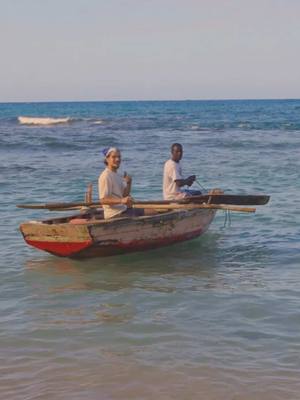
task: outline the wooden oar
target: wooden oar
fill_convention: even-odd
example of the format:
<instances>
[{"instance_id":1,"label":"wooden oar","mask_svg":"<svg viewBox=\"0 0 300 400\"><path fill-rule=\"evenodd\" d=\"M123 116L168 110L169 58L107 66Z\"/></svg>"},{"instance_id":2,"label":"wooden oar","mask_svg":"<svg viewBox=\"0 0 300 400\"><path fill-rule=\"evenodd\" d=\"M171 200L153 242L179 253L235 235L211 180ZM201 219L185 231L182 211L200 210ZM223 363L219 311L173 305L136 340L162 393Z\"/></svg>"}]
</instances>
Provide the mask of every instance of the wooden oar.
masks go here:
<instances>
[{"instance_id":1,"label":"wooden oar","mask_svg":"<svg viewBox=\"0 0 300 400\"><path fill-rule=\"evenodd\" d=\"M47 210L63 209L77 207L85 207L96 206L101 207L101 203L99 202L86 203L84 202L59 202L55 203L35 204L20 204L15 207L27 209L49 209Z\"/></svg>"},{"instance_id":2,"label":"wooden oar","mask_svg":"<svg viewBox=\"0 0 300 400\"><path fill-rule=\"evenodd\" d=\"M191 204L189 203L201 204L205 203L229 205L262 205L266 204L269 200L270 196L264 195L237 195L215 194L208 194L206 195L194 196L188 197L178 201L174 200L163 200L137 201L137 203L144 205L156 205L179 204ZM93 208L102 206L101 202L60 202L56 203L34 204L21 204L16 206L20 208L31 209L44 209L51 210L66 209L70 209L80 207L86 207Z\"/></svg>"},{"instance_id":3,"label":"wooden oar","mask_svg":"<svg viewBox=\"0 0 300 400\"><path fill-rule=\"evenodd\" d=\"M43 209L47 210L66 209L70 209L74 208L75 209L79 207L84 207L93 208L102 207L102 203L100 202L88 202L90 203L84 202L59 202L55 203L51 203L39 204L32 203L34 204L19 204L15 207L27 209ZM169 201L161 200L157 201L153 200L154 201L138 201L139 204L158 204L156 205L165 204L169 204L173 203L177 204L181 204L181 202L173 201Z\"/></svg>"},{"instance_id":4,"label":"wooden oar","mask_svg":"<svg viewBox=\"0 0 300 400\"><path fill-rule=\"evenodd\" d=\"M251 213L256 211L255 208L235 206L234 205L218 204L175 204L177 203L169 204L157 204L157 202L144 204L144 202L141 202L133 204L132 208L138 209L171 210L182 210L205 209L216 209ZM49 205L34 205L30 204L24 205L19 205L19 207L29 209L47 209L50 211L68 211L81 210L85 208L100 208L100 204L98 203L95 205L83 205L85 203L81 203L82 205L67 207L48 207Z\"/></svg>"},{"instance_id":5,"label":"wooden oar","mask_svg":"<svg viewBox=\"0 0 300 400\"><path fill-rule=\"evenodd\" d=\"M83 207L93 208L102 207L102 202L58 202L56 203L50 203L40 204L36 203L28 204L19 204L15 207L27 209L43 209L47 210L66 209L70 209L74 208ZM178 200L180 201L172 200L173 201L167 200L152 200L148 201L137 201L138 204L148 205L149 204L161 205L170 204L186 204L186 201Z\"/></svg>"},{"instance_id":6,"label":"wooden oar","mask_svg":"<svg viewBox=\"0 0 300 400\"><path fill-rule=\"evenodd\" d=\"M194 203L201 203L205 202L206 203L221 204L244 205L264 205L268 203L270 196L266 195L238 195L234 194L214 193L208 194L203 195L199 195L187 197L182 200L182 202L187 203L191 202Z\"/></svg>"},{"instance_id":7,"label":"wooden oar","mask_svg":"<svg viewBox=\"0 0 300 400\"><path fill-rule=\"evenodd\" d=\"M148 209L171 210L182 210L205 209L217 209L241 212L245 212L252 213L256 211L256 209L252 207L243 207L231 205L221 204L160 204L162 205L154 204L149 204L135 203L131 208L144 209Z\"/></svg>"}]
</instances>

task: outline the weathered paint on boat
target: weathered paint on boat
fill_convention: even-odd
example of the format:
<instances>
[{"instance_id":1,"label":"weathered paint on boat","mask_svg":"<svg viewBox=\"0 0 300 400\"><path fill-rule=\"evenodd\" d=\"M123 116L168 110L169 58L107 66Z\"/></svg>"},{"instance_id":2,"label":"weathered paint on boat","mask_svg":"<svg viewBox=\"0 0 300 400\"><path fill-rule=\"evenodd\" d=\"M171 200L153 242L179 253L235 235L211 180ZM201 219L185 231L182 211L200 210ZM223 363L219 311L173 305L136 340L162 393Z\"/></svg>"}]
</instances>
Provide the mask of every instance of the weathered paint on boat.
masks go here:
<instances>
[{"instance_id":1,"label":"weathered paint on boat","mask_svg":"<svg viewBox=\"0 0 300 400\"><path fill-rule=\"evenodd\" d=\"M122 218L110 220L78 220L76 224L76 217L62 218L39 222L34 221L21 224L20 229L26 242L30 245L58 256L77 258L84 258L114 255L124 253L151 249L191 239L199 236L207 230L215 215L216 210L204 209L196 209L194 210L186 210L174 211L148 216L132 218Z\"/></svg>"}]
</instances>

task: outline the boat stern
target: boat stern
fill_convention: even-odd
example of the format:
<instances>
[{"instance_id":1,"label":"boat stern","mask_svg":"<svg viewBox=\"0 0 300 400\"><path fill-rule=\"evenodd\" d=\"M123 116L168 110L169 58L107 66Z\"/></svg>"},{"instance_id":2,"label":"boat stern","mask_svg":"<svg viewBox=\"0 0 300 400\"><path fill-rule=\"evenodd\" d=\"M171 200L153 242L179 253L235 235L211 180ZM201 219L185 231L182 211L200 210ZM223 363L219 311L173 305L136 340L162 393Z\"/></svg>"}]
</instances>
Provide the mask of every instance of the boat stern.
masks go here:
<instances>
[{"instance_id":1,"label":"boat stern","mask_svg":"<svg viewBox=\"0 0 300 400\"><path fill-rule=\"evenodd\" d=\"M31 221L20 224L20 230L26 243L36 248L61 257L71 257L86 248L92 245L92 241L87 224L80 225L62 224L53 224L37 221Z\"/></svg>"}]
</instances>

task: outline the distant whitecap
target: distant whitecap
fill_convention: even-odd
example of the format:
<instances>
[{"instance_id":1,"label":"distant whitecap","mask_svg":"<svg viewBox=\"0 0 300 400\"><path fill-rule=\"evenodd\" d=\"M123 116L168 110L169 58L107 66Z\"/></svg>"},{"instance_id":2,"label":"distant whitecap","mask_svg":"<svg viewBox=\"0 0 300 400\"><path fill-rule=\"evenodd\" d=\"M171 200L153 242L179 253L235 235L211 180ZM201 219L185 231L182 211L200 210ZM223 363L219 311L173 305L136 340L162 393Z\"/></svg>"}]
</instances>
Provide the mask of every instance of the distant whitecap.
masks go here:
<instances>
[{"instance_id":1,"label":"distant whitecap","mask_svg":"<svg viewBox=\"0 0 300 400\"><path fill-rule=\"evenodd\" d=\"M60 118L40 117L30 117L20 116L19 115L18 120L20 124L37 125L49 125L56 124L67 123L71 121L71 119L70 117Z\"/></svg>"}]
</instances>

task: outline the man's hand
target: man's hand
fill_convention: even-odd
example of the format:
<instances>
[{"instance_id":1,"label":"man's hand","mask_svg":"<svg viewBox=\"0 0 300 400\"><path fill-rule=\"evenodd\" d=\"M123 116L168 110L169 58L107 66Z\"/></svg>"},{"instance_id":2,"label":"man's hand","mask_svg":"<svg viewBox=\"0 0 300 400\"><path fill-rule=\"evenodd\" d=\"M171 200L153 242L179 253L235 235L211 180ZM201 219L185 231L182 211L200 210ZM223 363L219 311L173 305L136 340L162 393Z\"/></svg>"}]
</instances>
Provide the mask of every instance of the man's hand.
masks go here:
<instances>
[{"instance_id":1,"label":"man's hand","mask_svg":"<svg viewBox=\"0 0 300 400\"><path fill-rule=\"evenodd\" d=\"M189 186L191 186L194 182L196 178L196 177L195 175L191 175L193 176L188 176L190 177L186 178L186 184Z\"/></svg>"},{"instance_id":2,"label":"man's hand","mask_svg":"<svg viewBox=\"0 0 300 400\"><path fill-rule=\"evenodd\" d=\"M130 196L126 196L128 197L123 197L121 201L121 203L125 205L129 208L131 208L133 204L133 198Z\"/></svg>"},{"instance_id":3,"label":"man's hand","mask_svg":"<svg viewBox=\"0 0 300 400\"><path fill-rule=\"evenodd\" d=\"M132 181L132 177L128 175L127 174L126 172L124 175L124 180L125 180L127 184L131 184Z\"/></svg>"}]
</instances>

